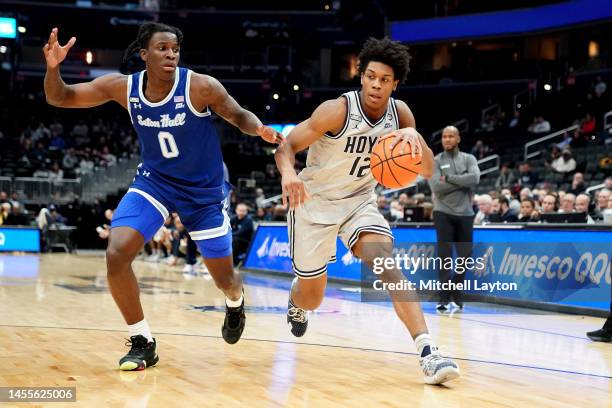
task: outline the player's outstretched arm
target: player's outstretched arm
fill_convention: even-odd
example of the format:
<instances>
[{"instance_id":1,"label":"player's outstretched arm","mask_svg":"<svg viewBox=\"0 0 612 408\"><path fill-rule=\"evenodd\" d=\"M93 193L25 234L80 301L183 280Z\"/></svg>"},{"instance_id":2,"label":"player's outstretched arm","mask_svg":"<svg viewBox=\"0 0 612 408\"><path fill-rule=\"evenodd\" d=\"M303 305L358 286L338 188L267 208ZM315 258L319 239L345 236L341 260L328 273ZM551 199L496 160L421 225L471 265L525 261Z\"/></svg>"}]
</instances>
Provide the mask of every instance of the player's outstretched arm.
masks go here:
<instances>
[{"instance_id":1,"label":"player's outstretched arm","mask_svg":"<svg viewBox=\"0 0 612 408\"><path fill-rule=\"evenodd\" d=\"M44 82L44 89L47 102L53 106L71 108L86 108L100 105L112 100L119 102L122 106L126 107L127 77L120 74L109 74L96 79L90 82L71 85L65 84L61 77L59 68L71 47L75 44L76 38L72 37L65 46L60 46L58 39L58 29L54 28L51 33L48 42L43 48L47 66Z\"/></svg>"},{"instance_id":2,"label":"player's outstretched arm","mask_svg":"<svg viewBox=\"0 0 612 408\"><path fill-rule=\"evenodd\" d=\"M256 115L240 106L236 101L227 91L219 81L212 77L193 73L192 80L196 88L197 97L201 100L203 106L209 106L216 113L224 119L238 128L244 133L253 136L258 136L270 143L281 143L283 139L282 135L270 127L263 125Z\"/></svg>"},{"instance_id":3,"label":"player's outstretched arm","mask_svg":"<svg viewBox=\"0 0 612 408\"><path fill-rule=\"evenodd\" d=\"M432 177L434 170L434 156L432 151L428 146L424 139L416 130L415 118L406 103L400 100L396 100L396 106L399 118L399 125L401 130L406 130L408 135L418 139L420 146L418 150L422 156L421 161L422 162L421 167L420 175L426 178Z\"/></svg>"},{"instance_id":4,"label":"player's outstretched arm","mask_svg":"<svg viewBox=\"0 0 612 408\"><path fill-rule=\"evenodd\" d=\"M323 103L314 111L310 118L302 122L292 130L284 142L280 145L275 154L275 160L282 177L282 188L283 206L289 201L290 207L294 208L302 204L308 196L303 183L296 174L295 169L295 154L305 149L321 137L328 132L335 134L339 132L343 126L347 109L346 102L343 97L342 99L330 100Z\"/></svg>"}]
</instances>

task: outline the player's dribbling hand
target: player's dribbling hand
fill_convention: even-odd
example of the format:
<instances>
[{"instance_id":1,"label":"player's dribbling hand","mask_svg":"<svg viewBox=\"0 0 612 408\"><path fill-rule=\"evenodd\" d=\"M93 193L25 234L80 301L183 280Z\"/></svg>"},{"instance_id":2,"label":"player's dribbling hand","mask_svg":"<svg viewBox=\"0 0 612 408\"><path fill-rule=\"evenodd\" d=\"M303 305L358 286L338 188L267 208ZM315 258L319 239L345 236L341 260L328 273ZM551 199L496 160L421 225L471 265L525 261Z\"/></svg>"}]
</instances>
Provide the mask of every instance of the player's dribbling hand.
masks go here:
<instances>
[{"instance_id":1,"label":"player's dribbling hand","mask_svg":"<svg viewBox=\"0 0 612 408\"><path fill-rule=\"evenodd\" d=\"M49 37L48 43L43 47L43 50L47 64L48 68L54 68L58 66L65 58L68 52L76 42L76 37L71 37L67 44L63 46L61 46L58 41L58 28L53 28Z\"/></svg>"},{"instance_id":2,"label":"player's dribbling hand","mask_svg":"<svg viewBox=\"0 0 612 408\"><path fill-rule=\"evenodd\" d=\"M256 131L257 135L266 141L270 143L274 143L278 144L282 143L284 139L283 135L272 128L268 126L260 125Z\"/></svg>"},{"instance_id":3,"label":"player's dribbling hand","mask_svg":"<svg viewBox=\"0 0 612 408\"><path fill-rule=\"evenodd\" d=\"M294 172L293 174L283 175L281 183L282 187L282 202L283 206L289 205L289 209L295 209L304 203L309 197L302 180Z\"/></svg>"},{"instance_id":4,"label":"player's dribbling hand","mask_svg":"<svg viewBox=\"0 0 612 408\"><path fill-rule=\"evenodd\" d=\"M423 151L420 139L419 134L415 129L411 127L406 127L408 128L399 129L384 136L386 137L393 134L394 138L389 145L389 148L392 150L399 142L400 146L400 154L404 153L406 145L410 146L411 157L421 156Z\"/></svg>"}]
</instances>

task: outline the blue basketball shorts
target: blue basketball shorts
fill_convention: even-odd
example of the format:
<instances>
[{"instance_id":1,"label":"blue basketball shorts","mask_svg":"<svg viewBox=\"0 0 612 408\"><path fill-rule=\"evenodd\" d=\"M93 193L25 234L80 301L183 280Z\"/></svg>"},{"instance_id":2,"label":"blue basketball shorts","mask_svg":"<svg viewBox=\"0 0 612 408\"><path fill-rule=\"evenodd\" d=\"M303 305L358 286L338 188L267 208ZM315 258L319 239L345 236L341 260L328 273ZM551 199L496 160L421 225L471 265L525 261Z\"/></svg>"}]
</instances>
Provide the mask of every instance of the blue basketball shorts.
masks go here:
<instances>
[{"instance_id":1,"label":"blue basketball shorts","mask_svg":"<svg viewBox=\"0 0 612 408\"><path fill-rule=\"evenodd\" d=\"M197 244L202 255L206 258L220 258L230 256L232 252L232 236L229 216L227 215L228 198L217 201L222 195L217 194L211 200L205 201L201 195L194 194L193 198L185 186L174 186L169 183L161 183L155 180L152 173L145 177L139 173L114 212L110 228L123 227L129 227L139 232L144 238L144 242L149 242L172 212L176 211L191 237Z\"/></svg>"}]
</instances>

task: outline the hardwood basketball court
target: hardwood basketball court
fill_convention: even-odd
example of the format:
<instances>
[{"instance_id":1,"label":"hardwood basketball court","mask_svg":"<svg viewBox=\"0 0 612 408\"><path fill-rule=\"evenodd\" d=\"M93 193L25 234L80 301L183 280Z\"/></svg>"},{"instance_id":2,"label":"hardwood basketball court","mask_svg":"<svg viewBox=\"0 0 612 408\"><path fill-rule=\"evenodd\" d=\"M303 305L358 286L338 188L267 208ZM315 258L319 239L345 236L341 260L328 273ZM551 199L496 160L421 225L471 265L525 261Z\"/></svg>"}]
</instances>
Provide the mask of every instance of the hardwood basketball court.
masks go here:
<instances>
[{"instance_id":1,"label":"hardwood basketball court","mask_svg":"<svg viewBox=\"0 0 612 408\"><path fill-rule=\"evenodd\" d=\"M432 303L424 305L429 328L444 353L454 356L462 371L462 377L443 386L425 386L414 346L390 305L361 303L353 288L330 285L328 296L318 313L312 314L307 335L298 339L291 335L285 320L289 279L246 273L247 326L239 344L229 345L222 340L220 330L224 315L223 297L206 274L183 276L179 269L138 261L134 268L141 284L143 308L158 343L159 365L141 372L119 372L117 361L129 349L123 345L128 332L107 288L103 255L54 255L0 256L0 386L30 387L76 386L77 403L14 404L20 406L166 407L171 406L296 406L303 407L340 406L455 407L507 406L604 407L612 400L612 344L592 343L584 333L600 327L603 319L557 314L481 304L467 304L464 314L437 316Z\"/></svg>"}]
</instances>

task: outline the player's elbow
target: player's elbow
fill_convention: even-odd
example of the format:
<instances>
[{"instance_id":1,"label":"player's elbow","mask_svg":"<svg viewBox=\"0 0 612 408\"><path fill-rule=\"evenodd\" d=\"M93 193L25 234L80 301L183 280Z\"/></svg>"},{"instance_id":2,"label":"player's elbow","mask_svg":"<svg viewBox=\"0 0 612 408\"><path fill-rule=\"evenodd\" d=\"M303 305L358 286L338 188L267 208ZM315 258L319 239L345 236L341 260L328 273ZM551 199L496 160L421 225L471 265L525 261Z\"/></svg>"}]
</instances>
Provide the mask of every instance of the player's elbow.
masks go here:
<instances>
[{"instance_id":1,"label":"player's elbow","mask_svg":"<svg viewBox=\"0 0 612 408\"><path fill-rule=\"evenodd\" d=\"M57 107L63 107L63 101L60 99L52 96L45 92L45 98L47 103L52 106Z\"/></svg>"}]
</instances>

